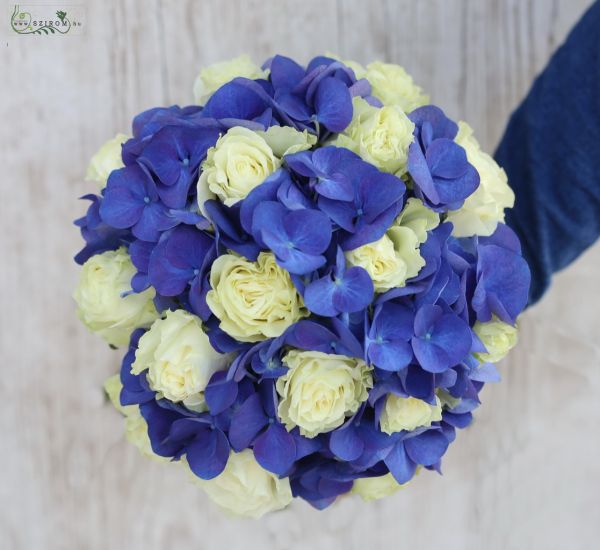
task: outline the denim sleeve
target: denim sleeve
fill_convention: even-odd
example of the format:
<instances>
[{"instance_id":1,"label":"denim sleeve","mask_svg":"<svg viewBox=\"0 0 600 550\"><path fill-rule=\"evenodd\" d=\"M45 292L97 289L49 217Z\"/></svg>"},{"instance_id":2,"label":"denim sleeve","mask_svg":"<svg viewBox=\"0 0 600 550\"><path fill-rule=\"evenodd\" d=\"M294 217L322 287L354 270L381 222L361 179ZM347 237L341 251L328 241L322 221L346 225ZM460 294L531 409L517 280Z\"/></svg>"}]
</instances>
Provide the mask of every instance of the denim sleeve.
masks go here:
<instances>
[{"instance_id":1,"label":"denim sleeve","mask_svg":"<svg viewBox=\"0 0 600 550\"><path fill-rule=\"evenodd\" d=\"M523 245L523 253L532 270L532 283L529 299L530 306L538 300L549 286L552 274L568 265L596 240L600 232L600 2L595 2L571 32L565 43L558 49L541 75L537 78L525 100L513 114L495 155L497 161L506 171L511 185L516 195L515 207L507 212L506 223L516 231Z\"/></svg>"}]
</instances>

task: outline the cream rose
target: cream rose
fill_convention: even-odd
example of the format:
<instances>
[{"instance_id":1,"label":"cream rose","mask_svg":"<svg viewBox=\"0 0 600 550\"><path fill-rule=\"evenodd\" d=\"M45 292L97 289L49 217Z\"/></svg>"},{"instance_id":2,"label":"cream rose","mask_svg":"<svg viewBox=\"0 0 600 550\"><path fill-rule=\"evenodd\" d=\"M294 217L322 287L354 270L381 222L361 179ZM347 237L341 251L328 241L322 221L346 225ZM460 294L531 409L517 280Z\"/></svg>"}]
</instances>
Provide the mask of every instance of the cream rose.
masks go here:
<instances>
[{"instance_id":1,"label":"cream rose","mask_svg":"<svg viewBox=\"0 0 600 550\"><path fill-rule=\"evenodd\" d=\"M291 325L308 314L301 297L295 288L287 271L278 266L272 253L261 252L255 263L233 254L226 254L217 258L211 267L210 278L211 289L208 293L206 299L209 308L220 321L220 328L235 339L244 342L254 342L279 336Z\"/></svg>"},{"instance_id":2,"label":"cream rose","mask_svg":"<svg viewBox=\"0 0 600 550\"><path fill-rule=\"evenodd\" d=\"M130 409L135 407L131 406L125 406L121 405L120 400L120 394L122 387L119 374L116 374L106 379L103 385L105 392L115 409L125 416Z\"/></svg>"},{"instance_id":3,"label":"cream rose","mask_svg":"<svg viewBox=\"0 0 600 550\"><path fill-rule=\"evenodd\" d=\"M420 254L419 247L427 238L427 231L434 229L439 223L439 217L436 213L425 207L419 199L411 198L393 225L381 239L345 253L346 259L350 265L362 267L368 272L373 282L375 291L382 293L394 288L402 287L406 284L406 280L416 276L426 263Z\"/></svg>"},{"instance_id":4,"label":"cream rose","mask_svg":"<svg viewBox=\"0 0 600 550\"><path fill-rule=\"evenodd\" d=\"M291 154L310 149L317 141L317 136L305 130L301 132L293 128L286 126L271 126L265 131L258 131L255 133L263 138L276 156L281 159L286 155Z\"/></svg>"},{"instance_id":5,"label":"cream rose","mask_svg":"<svg viewBox=\"0 0 600 550\"><path fill-rule=\"evenodd\" d=\"M217 198L227 206L231 206L243 199L256 187L280 167L281 161L274 153L263 136L244 127L233 127L217 140L216 144L208 150L206 159L202 165L202 170L197 187L198 204L201 211L205 213L204 206L205 200Z\"/></svg>"},{"instance_id":6,"label":"cream rose","mask_svg":"<svg viewBox=\"0 0 600 550\"><path fill-rule=\"evenodd\" d=\"M442 409L440 399L436 396L436 405L431 405L425 401L412 397L407 398L399 396L393 394L389 394L386 399L385 405L380 418L380 424L381 430L385 433L390 434L404 430L407 431L412 431L419 427L430 427L431 423L442 419Z\"/></svg>"},{"instance_id":7,"label":"cream rose","mask_svg":"<svg viewBox=\"0 0 600 550\"><path fill-rule=\"evenodd\" d=\"M151 288L141 293L133 293L130 282L136 271L125 248L121 248L115 251L109 251L93 256L85 262L81 271L79 283L73 295L78 307L78 317L92 331L99 334L111 345L117 347L127 345L131 334L136 328L147 327L159 316L152 301L156 292Z\"/></svg>"},{"instance_id":8,"label":"cream rose","mask_svg":"<svg viewBox=\"0 0 600 550\"><path fill-rule=\"evenodd\" d=\"M100 149L93 155L88 166L85 180L96 182L101 190L105 187L108 178L111 172L124 166L122 159L122 144L129 139L130 136L119 133L113 138L104 143Z\"/></svg>"},{"instance_id":9,"label":"cream rose","mask_svg":"<svg viewBox=\"0 0 600 550\"><path fill-rule=\"evenodd\" d=\"M125 418L125 433L127 440L135 446L143 455L158 461L167 462L169 459L157 455L153 452L148 434L148 427L145 420L140 413L139 406L135 405L122 406L120 402L120 394L122 387L119 375L117 374L108 378L104 384L104 388L112 404Z\"/></svg>"},{"instance_id":10,"label":"cream rose","mask_svg":"<svg viewBox=\"0 0 600 550\"><path fill-rule=\"evenodd\" d=\"M368 391L373 385L371 369L360 359L314 351L303 351L292 349L285 354L282 361L288 368L287 373L277 380L276 389L281 398L278 409L279 416L289 431L298 426L302 435L311 438L321 433L329 432L343 424L345 418L355 413L368 396Z\"/></svg>"},{"instance_id":11,"label":"cream rose","mask_svg":"<svg viewBox=\"0 0 600 550\"><path fill-rule=\"evenodd\" d=\"M225 511L233 515L249 517L257 519L270 512L282 509L289 505L292 499L290 484L288 478L280 478L272 473L265 470L258 464L251 450L245 449L239 453L231 452L226 467L221 474L210 480L202 480L190 472L194 479L194 483L204 489L209 498Z\"/></svg>"},{"instance_id":12,"label":"cream rose","mask_svg":"<svg viewBox=\"0 0 600 550\"><path fill-rule=\"evenodd\" d=\"M334 140L333 145L347 148L353 151L363 159L385 172L401 175L406 171L408 149L413 140L414 124L398 106L392 105L380 108L369 105L363 98L353 98L354 113L352 121L346 130Z\"/></svg>"},{"instance_id":13,"label":"cream rose","mask_svg":"<svg viewBox=\"0 0 600 550\"><path fill-rule=\"evenodd\" d=\"M406 72L404 68L398 65L379 62L374 62L368 65L365 76L372 86L372 94L381 100L384 105L398 105L404 112L409 113L418 107L429 104L429 97L423 93L422 89L415 84L411 76Z\"/></svg>"},{"instance_id":14,"label":"cream rose","mask_svg":"<svg viewBox=\"0 0 600 550\"><path fill-rule=\"evenodd\" d=\"M139 374L148 369L147 378L151 388L173 402L181 402L195 410L202 410L204 402L203 394L211 376L217 371L225 369L229 362L229 355L218 353L211 345L198 317L183 310L167 311L165 319L156 320L149 330L140 338L131 369L132 374Z\"/></svg>"},{"instance_id":15,"label":"cream rose","mask_svg":"<svg viewBox=\"0 0 600 550\"><path fill-rule=\"evenodd\" d=\"M461 398L456 398L451 395L448 391L442 388L438 388L436 391L436 394L440 401L442 408L448 410L452 410L461 403Z\"/></svg>"},{"instance_id":16,"label":"cream rose","mask_svg":"<svg viewBox=\"0 0 600 550\"><path fill-rule=\"evenodd\" d=\"M242 55L231 60L213 64L202 69L195 81L193 89L195 100L197 104L204 105L213 93L223 85L238 77L253 79L265 78L268 74L254 63L248 55Z\"/></svg>"},{"instance_id":17,"label":"cream rose","mask_svg":"<svg viewBox=\"0 0 600 550\"><path fill-rule=\"evenodd\" d=\"M436 228L440 223L440 219L439 214L428 208L424 204L420 199L413 197L408 199L406 204L396 220L394 224L408 228L414 232L420 244L424 243L427 239L427 232Z\"/></svg>"},{"instance_id":18,"label":"cream rose","mask_svg":"<svg viewBox=\"0 0 600 550\"><path fill-rule=\"evenodd\" d=\"M356 479L353 484L351 492L358 495L365 501L369 501L376 500L390 496L402 488L406 486L406 484L399 484L395 479L391 473L382 476Z\"/></svg>"},{"instance_id":19,"label":"cream rose","mask_svg":"<svg viewBox=\"0 0 600 550\"><path fill-rule=\"evenodd\" d=\"M459 126L459 131L455 141L465 149L468 160L478 171L480 178L480 185L472 195L467 198L460 209L448 212L447 221L452 222L454 226L453 235L457 237L466 237L475 235L488 236L494 232L499 222L504 222L504 209L514 206L515 195L509 185L505 171L498 165L490 155L482 151L479 144L473 135L473 130L467 123L460 121Z\"/></svg>"},{"instance_id":20,"label":"cream rose","mask_svg":"<svg viewBox=\"0 0 600 550\"><path fill-rule=\"evenodd\" d=\"M473 330L487 349L487 353L477 353L473 355L481 362L496 363L503 359L517 343L518 339L518 327L502 322L494 315L492 320L488 322L482 323L478 321L474 325Z\"/></svg>"},{"instance_id":21,"label":"cream rose","mask_svg":"<svg viewBox=\"0 0 600 550\"><path fill-rule=\"evenodd\" d=\"M345 253L346 259L350 265L363 267L369 274L373 282L375 291L382 293L393 288L405 286L406 280L417 275L425 263L419 252L419 243L417 237L413 231L406 227L394 226L388 230L384 236L377 241L365 245Z\"/></svg>"}]
</instances>

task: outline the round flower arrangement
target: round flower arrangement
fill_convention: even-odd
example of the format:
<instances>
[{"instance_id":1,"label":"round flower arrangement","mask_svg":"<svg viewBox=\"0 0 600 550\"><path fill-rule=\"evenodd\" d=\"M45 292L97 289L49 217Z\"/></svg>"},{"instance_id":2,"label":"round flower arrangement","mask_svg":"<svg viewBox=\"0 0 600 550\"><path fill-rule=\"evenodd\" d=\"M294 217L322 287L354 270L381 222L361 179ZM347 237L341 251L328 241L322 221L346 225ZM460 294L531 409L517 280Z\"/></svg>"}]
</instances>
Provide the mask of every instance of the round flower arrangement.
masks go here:
<instances>
[{"instance_id":1,"label":"round flower arrangement","mask_svg":"<svg viewBox=\"0 0 600 550\"><path fill-rule=\"evenodd\" d=\"M305 67L286 57L275 56L259 68L244 56L202 70L194 88L198 105L150 109L133 118L132 136L117 135L93 157L87 177L99 185L100 193L83 197L91 202L86 215L77 221L86 245L75 258L84 267L75 296L81 320L114 347L128 346L119 376L107 380L106 390L125 417L128 437L144 454L183 464L213 500L232 513L259 517L300 497L321 510L349 491L369 500L392 494L422 469L440 471L441 460L457 430L469 426L483 384L500 378L494 366L516 343L516 321L527 302L530 275L515 234L503 223L505 209L515 201L504 172L479 146L468 124L450 120L398 66L375 62L366 66L318 56Z\"/></svg>"}]
</instances>

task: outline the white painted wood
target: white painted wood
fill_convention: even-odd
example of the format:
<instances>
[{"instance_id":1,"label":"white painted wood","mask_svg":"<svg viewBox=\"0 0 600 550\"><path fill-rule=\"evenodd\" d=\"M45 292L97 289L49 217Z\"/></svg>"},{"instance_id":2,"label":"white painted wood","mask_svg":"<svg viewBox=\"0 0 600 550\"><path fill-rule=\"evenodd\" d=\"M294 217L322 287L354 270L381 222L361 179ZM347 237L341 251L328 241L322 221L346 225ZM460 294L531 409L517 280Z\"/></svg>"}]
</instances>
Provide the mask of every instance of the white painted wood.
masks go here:
<instances>
[{"instance_id":1,"label":"white painted wood","mask_svg":"<svg viewBox=\"0 0 600 550\"><path fill-rule=\"evenodd\" d=\"M510 112L591 0L226 0L87 1L87 31L83 36L23 37L2 28L1 144L3 168L0 220L2 312L0 323L1 374L0 537L0 549L82 550L180 547L209 549L238 548L444 548L449 550L591 548L597 545L600 504L596 501L600 477L598 424L600 420L600 330L596 321L597 296L591 292L600 277L600 250L597 246L557 278L550 294L523 318L522 344L502 367L504 382L486 389L476 423L451 447L444 464L445 477L423 474L408 489L387 500L369 505L348 497L323 514L300 502L260 522L232 521L214 509L178 467L146 461L122 439L120 418L103 400L101 382L118 368L119 357L78 324L70 296L78 274L70 259L81 243L70 221L84 210L75 198L89 190L82 180L89 155L109 136L128 129L132 115L153 105L192 101L191 87L199 66L248 51L258 60L278 51L303 59L327 50L365 62L377 57L403 64L449 114L469 120L488 150L498 142Z\"/></svg>"}]
</instances>

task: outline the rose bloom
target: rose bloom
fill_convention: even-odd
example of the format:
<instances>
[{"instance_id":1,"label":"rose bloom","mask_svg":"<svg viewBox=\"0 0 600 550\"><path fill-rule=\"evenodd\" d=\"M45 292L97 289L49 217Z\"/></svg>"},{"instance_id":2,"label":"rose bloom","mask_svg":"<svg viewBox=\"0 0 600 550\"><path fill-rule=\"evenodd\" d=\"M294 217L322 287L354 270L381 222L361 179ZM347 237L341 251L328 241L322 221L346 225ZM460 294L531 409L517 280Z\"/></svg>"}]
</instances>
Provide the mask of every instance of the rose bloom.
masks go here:
<instances>
[{"instance_id":1,"label":"rose bloom","mask_svg":"<svg viewBox=\"0 0 600 550\"><path fill-rule=\"evenodd\" d=\"M271 126L265 131L258 131L255 133L263 138L276 156L280 159L287 155L310 149L317 141L317 136L308 132L307 130L299 131L294 128L286 126Z\"/></svg>"},{"instance_id":2,"label":"rose bloom","mask_svg":"<svg viewBox=\"0 0 600 550\"><path fill-rule=\"evenodd\" d=\"M429 97L423 93L422 89L415 84L411 76L406 72L404 68L398 65L379 62L374 62L367 65L365 76L372 86L372 95L381 100L384 105L398 105L404 112L409 113L418 107L429 104Z\"/></svg>"},{"instance_id":3,"label":"rose bloom","mask_svg":"<svg viewBox=\"0 0 600 550\"><path fill-rule=\"evenodd\" d=\"M119 133L113 138L104 143L91 159L86 174L86 181L92 181L97 183L100 191L106 186L107 180L111 172L124 166L122 159L122 144L129 139L129 136Z\"/></svg>"},{"instance_id":4,"label":"rose bloom","mask_svg":"<svg viewBox=\"0 0 600 550\"><path fill-rule=\"evenodd\" d=\"M390 472L385 475L377 477L370 477L355 479L351 492L360 496L365 501L377 500L385 497L390 496L402 488L406 486L406 484L399 484Z\"/></svg>"},{"instance_id":5,"label":"rose bloom","mask_svg":"<svg viewBox=\"0 0 600 550\"><path fill-rule=\"evenodd\" d=\"M210 282L212 289L207 294L206 300L210 309L220 321L220 328L229 335L241 342L254 342L279 336L292 324L309 314L287 271L278 266L272 253L261 252L255 263L233 254L226 254L217 258L211 267Z\"/></svg>"},{"instance_id":6,"label":"rose bloom","mask_svg":"<svg viewBox=\"0 0 600 550\"><path fill-rule=\"evenodd\" d=\"M364 361L360 359L314 351L303 351L292 349L285 354L282 360L289 370L277 380L276 389L281 398L278 409L279 415L289 432L298 426L302 435L311 438L319 434L331 431L343 424L345 418L355 413L368 396L368 391L373 385L371 370Z\"/></svg>"},{"instance_id":7,"label":"rose bloom","mask_svg":"<svg viewBox=\"0 0 600 550\"><path fill-rule=\"evenodd\" d=\"M139 374L147 370L147 378L151 388L173 402L182 402L193 410L205 409L203 393L211 377L215 372L225 369L229 364L229 355L218 353L211 345L198 317L183 310L167 311L165 318L156 321L149 330L140 338L131 370L132 374Z\"/></svg>"},{"instance_id":8,"label":"rose bloom","mask_svg":"<svg viewBox=\"0 0 600 550\"><path fill-rule=\"evenodd\" d=\"M412 431L420 427L430 427L431 423L442 419L442 410L439 398L436 395L436 405L431 405L425 401L412 397L403 397L392 394L388 394L380 419L381 430L389 435L403 430L408 431Z\"/></svg>"},{"instance_id":9,"label":"rose bloom","mask_svg":"<svg viewBox=\"0 0 600 550\"><path fill-rule=\"evenodd\" d=\"M346 259L350 265L364 268L371 278L376 292L385 292L391 289L405 286L407 280L416 276L426 263L420 254L419 247L427 238L427 232L439 225L439 216L424 206L420 200L411 198L392 226L382 238L345 253Z\"/></svg>"},{"instance_id":10,"label":"rose bloom","mask_svg":"<svg viewBox=\"0 0 600 550\"><path fill-rule=\"evenodd\" d=\"M421 200L415 197L411 197L407 201L403 209L396 220L395 225L410 228L415 234L420 244L424 243L427 239L427 232L437 228L441 220L439 214L428 208L424 204Z\"/></svg>"},{"instance_id":11,"label":"rose bloom","mask_svg":"<svg viewBox=\"0 0 600 550\"><path fill-rule=\"evenodd\" d=\"M153 452L148 434L148 427L146 422L140 412L138 405L131 405L123 406L120 402L120 394L122 387L120 376L117 374L110 377L105 381L104 386L105 391L114 407L125 417L125 435L128 441L138 448L141 454L160 462L168 462L168 458L157 455Z\"/></svg>"},{"instance_id":12,"label":"rose bloom","mask_svg":"<svg viewBox=\"0 0 600 550\"><path fill-rule=\"evenodd\" d=\"M369 105L363 98L355 98L353 102L354 110L353 119L347 129L334 140L333 145L347 148L353 151L366 161L374 165L382 171L402 175L406 170L408 149L413 140L414 124L398 106L392 105L380 108Z\"/></svg>"},{"instance_id":13,"label":"rose bloom","mask_svg":"<svg viewBox=\"0 0 600 550\"><path fill-rule=\"evenodd\" d=\"M200 209L204 212L204 202L209 199L217 198L227 206L231 206L243 199L256 187L280 167L281 161L274 153L263 136L244 127L233 127L224 135L220 137L215 145L208 150L206 159L202 165L202 170L197 187L198 202Z\"/></svg>"},{"instance_id":14,"label":"rose bloom","mask_svg":"<svg viewBox=\"0 0 600 550\"><path fill-rule=\"evenodd\" d=\"M252 80L266 77L267 73L254 63L248 55L242 55L231 60L213 64L201 70L195 81L193 89L195 101L200 105L204 105L213 93L223 85L238 77L244 77Z\"/></svg>"},{"instance_id":15,"label":"rose bloom","mask_svg":"<svg viewBox=\"0 0 600 550\"><path fill-rule=\"evenodd\" d=\"M226 467L222 473L210 480L203 480L192 474L195 484L199 485L216 504L231 515L251 517L257 519L270 512L282 509L289 505L292 499L292 494L288 478L280 478L274 474L263 469L254 458L253 452L249 449L245 449L239 453L231 452Z\"/></svg>"},{"instance_id":16,"label":"rose bloom","mask_svg":"<svg viewBox=\"0 0 600 550\"><path fill-rule=\"evenodd\" d=\"M377 241L362 246L356 249L346 252L345 256L349 264L353 266L360 266L366 270L371 278L376 292L384 292L393 288L405 286L406 280L417 275L425 263L419 252L419 242L414 232L407 228L395 226L389 229L384 236Z\"/></svg>"},{"instance_id":17,"label":"rose bloom","mask_svg":"<svg viewBox=\"0 0 600 550\"><path fill-rule=\"evenodd\" d=\"M481 150L479 144L473 135L473 130L467 123L460 121L459 126L459 131L455 141L465 149L468 161L473 165L480 175L480 184L473 194L468 197L460 209L448 212L447 221L451 222L454 226L452 234L457 237L467 237L475 235L488 236L494 232L499 222L504 222L504 210L514 205L515 195L509 185L506 173L489 154Z\"/></svg>"},{"instance_id":18,"label":"rose bloom","mask_svg":"<svg viewBox=\"0 0 600 550\"><path fill-rule=\"evenodd\" d=\"M473 355L481 362L496 363L503 359L517 343L518 339L518 327L502 322L494 315L492 320L484 323L476 322L473 329L486 348L487 353L477 353Z\"/></svg>"},{"instance_id":19,"label":"rose bloom","mask_svg":"<svg viewBox=\"0 0 600 550\"><path fill-rule=\"evenodd\" d=\"M80 319L91 331L97 333L111 345L117 347L127 345L131 334L137 328L148 327L158 316L153 300L156 291L150 288L141 293L134 293L131 288L131 279L137 270L133 265L126 249L123 247L117 250L94 255L85 262L81 271L79 283L72 296L78 305L77 313Z\"/></svg>"}]
</instances>

